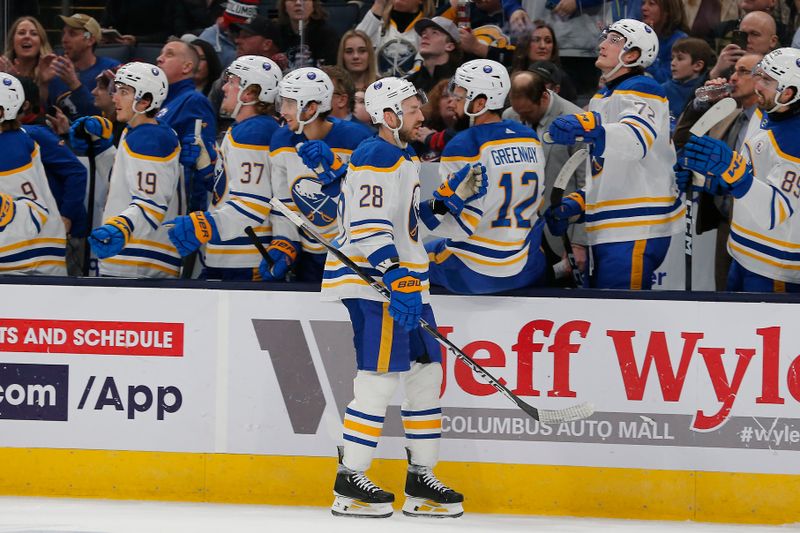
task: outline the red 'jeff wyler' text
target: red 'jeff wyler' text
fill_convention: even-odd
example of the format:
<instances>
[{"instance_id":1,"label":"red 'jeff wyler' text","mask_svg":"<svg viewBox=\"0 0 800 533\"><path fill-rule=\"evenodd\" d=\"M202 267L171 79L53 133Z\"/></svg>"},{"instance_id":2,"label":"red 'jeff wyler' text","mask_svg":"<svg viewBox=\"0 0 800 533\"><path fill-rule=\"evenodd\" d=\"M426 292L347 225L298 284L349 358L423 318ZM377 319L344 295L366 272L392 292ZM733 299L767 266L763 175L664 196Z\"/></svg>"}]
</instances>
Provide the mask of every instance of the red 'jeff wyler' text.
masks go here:
<instances>
[{"instance_id":1,"label":"red 'jeff wyler' text","mask_svg":"<svg viewBox=\"0 0 800 533\"><path fill-rule=\"evenodd\" d=\"M760 373L761 385L760 394L753 399L755 404L784 404L786 399L781 393L781 380L792 399L800 403L800 356L791 351L788 366L783 376L781 366L781 326L756 328L752 345L740 347L710 346L704 341L705 334L701 332L668 333L663 331L605 330L605 342L593 345L592 352L615 353L626 396L629 401L643 401L647 387L659 389L664 402L679 402L683 395L684 385L691 365L702 365L719 404L715 409L697 409L691 427L698 431L714 431L726 422L736 401L747 402L748 398L741 398L740 387L747 372ZM510 349L517 355L517 369L516 384L510 384L503 378L497 379L520 397L537 397L543 392L534 385L534 361L548 353L553 359L551 387L547 392L548 397L575 398L577 394L570 385L571 361L586 348L582 342L589 334L591 321L575 320L558 325L549 319L532 320L520 328L516 342ZM485 368L509 368L504 348L491 340L475 340L463 346L462 351ZM479 396L496 394L494 387L484 383L464 364L457 360L452 371L457 385L468 394ZM646 348L637 350L633 347L636 337L646 341ZM439 326L439 331L446 336L454 331L452 326ZM656 379L647 379L652 369ZM670 350L669 343L681 348ZM443 351L444 363L447 364L447 354ZM736 361L726 366L722 362Z\"/></svg>"},{"instance_id":2,"label":"red 'jeff wyler' text","mask_svg":"<svg viewBox=\"0 0 800 533\"><path fill-rule=\"evenodd\" d=\"M0 319L0 352L23 352L102 355L154 356L183 357L183 323L100 321L17 319Z\"/></svg>"}]
</instances>

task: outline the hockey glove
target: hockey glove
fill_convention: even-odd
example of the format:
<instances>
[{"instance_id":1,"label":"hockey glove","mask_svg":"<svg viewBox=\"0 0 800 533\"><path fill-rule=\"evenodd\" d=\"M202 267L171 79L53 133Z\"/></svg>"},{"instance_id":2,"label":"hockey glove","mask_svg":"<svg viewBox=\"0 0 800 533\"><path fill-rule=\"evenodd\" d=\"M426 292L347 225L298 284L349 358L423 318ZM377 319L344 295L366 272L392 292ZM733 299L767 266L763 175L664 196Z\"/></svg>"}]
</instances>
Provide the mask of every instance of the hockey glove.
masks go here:
<instances>
[{"instance_id":1,"label":"hockey glove","mask_svg":"<svg viewBox=\"0 0 800 533\"><path fill-rule=\"evenodd\" d=\"M303 143L298 150L298 154L301 158L304 164L310 169L314 170L323 186L339 179L346 174L347 167L338 156L334 154L328 145L322 141L318 140L311 140Z\"/></svg>"},{"instance_id":2,"label":"hockey glove","mask_svg":"<svg viewBox=\"0 0 800 533\"><path fill-rule=\"evenodd\" d=\"M273 263L271 268L263 258L259 266L259 272L263 280L268 281L284 280L289 269L296 259L297 255L298 245L284 238L274 238L267 248L267 252Z\"/></svg>"},{"instance_id":3,"label":"hockey glove","mask_svg":"<svg viewBox=\"0 0 800 533\"><path fill-rule=\"evenodd\" d=\"M69 136L71 146L77 155L86 155L88 151L88 143L90 139L94 147L94 151L95 155L99 154L109 148L113 143L113 126L110 120L103 117L94 115L96 116L86 116L78 118L70 127Z\"/></svg>"},{"instance_id":4,"label":"hockey glove","mask_svg":"<svg viewBox=\"0 0 800 533\"><path fill-rule=\"evenodd\" d=\"M0 193L0 232L4 231L7 225L14 219L16 207L12 196L4 193Z\"/></svg>"},{"instance_id":5,"label":"hockey glove","mask_svg":"<svg viewBox=\"0 0 800 533\"><path fill-rule=\"evenodd\" d=\"M706 174L703 186L698 185L697 177L693 171L683 167L680 163L676 163L673 167L676 178L676 182L679 192L685 192L691 181L694 192L704 191L712 195L719 195L724 194L719 185L719 178ZM683 159L683 154L681 153L678 158L678 162Z\"/></svg>"},{"instance_id":6,"label":"hockey glove","mask_svg":"<svg viewBox=\"0 0 800 533\"><path fill-rule=\"evenodd\" d=\"M213 218L208 211L204 212L197 211L185 216L178 216L174 220L165 222L164 225L172 226L168 231L168 237L182 257L188 256L195 251L203 244L211 240L214 236L218 236L218 232Z\"/></svg>"},{"instance_id":7,"label":"hockey glove","mask_svg":"<svg viewBox=\"0 0 800 533\"><path fill-rule=\"evenodd\" d=\"M741 155L734 151L724 142L707 136L699 137L692 135L684 148L684 158L683 165L704 175L709 174L716 177L721 178L719 184L723 191L728 192L736 198L740 198L746 194L752 184L753 179L752 168Z\"/></svg>"},{"instance_id":8,"label":"hockey glove","mask_svg":"<svg viewBox=\"0 0 800 533\"><path fill-rule=\"evenodd\" d=\"M591 154L599 156L604 152L605 142L605 131L601 122L601 116L595 112L590 111L578 114L563 115L556 118L549 127L548 132L552 138L554 143L559 144L571 145L576 143L578 137L582 137L585 142L594 144Z\"/></svg>"},{"instance_id":9,"label":"hockey glove","mask_svg":"<svg viewBox=\"0 0 800 533\"><path fill-rule=\"evenodd\" d=\"M443 202L453 216L458 216L463 209L464 205L485 195L488 189L488 180L485 167L480 163L472 165L467 164L455 173L450 174L433 194L434 198Z\"/></svg>"},{"instance_id":10,"label":"hockey glove","mask_svg":"<svg viewBox=\"0 0 800 533\"><path fill-rule=\"evenodd\" d=\"M104 224L93 230L88 238L89 243L96 256L100 259L105 259L117 255L125 246L129 240L133 228L131 222L125 217L118 216L110 219Z\"/></svg>"},{"instance_id":11,"label":"hockey glove","mask_svg":"<svg viewBox=\"0 0 800 533\"><path fill-rule=\"evenodd\" d=\"M422 312L422 284L420 280L410 273L408 269L401 267L396 267L383 274L383 282L390 291L389 313L395 321L407 331L412 331L418 327Z\"/></svg>"},{"instance_id":12,"label":"hockey glove","mask_svg":"<svg viewBox=\"0 0 800 533\"><path fill-rule=\"evenodd\" d=\"M581 215L584 210L584 201L582 196L576 192L562 199L560 204L550 206L544 213L545 221L552 235L557 236L564 235L567 231L570 222L570 218Z\"/></svg>"}]
</instances>

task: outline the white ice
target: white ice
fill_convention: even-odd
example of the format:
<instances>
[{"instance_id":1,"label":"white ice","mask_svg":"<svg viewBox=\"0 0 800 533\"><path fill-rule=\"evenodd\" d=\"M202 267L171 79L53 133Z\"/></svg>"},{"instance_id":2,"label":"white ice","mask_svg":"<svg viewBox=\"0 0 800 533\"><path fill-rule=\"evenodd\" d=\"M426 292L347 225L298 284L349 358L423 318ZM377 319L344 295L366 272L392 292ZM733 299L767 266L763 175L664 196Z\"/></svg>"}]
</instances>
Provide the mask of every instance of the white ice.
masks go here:
<instances>
[{"instance_id":1,"label":"white ice","mask_svg":"<svg viewBox=\"0 0 800 533\"><path fill-rule=\"evenodd\" d=\"M409 518L397 513L389 519L359 519L334 517L324 508L153 502L36 498L0 497L0 533L268 533L272 532L357 533L363 532L466 533L506 532L547 533L670 533L674 532L705 533L784 533L800 531L800 525L770 526L753 526L683 522L646 521L470 514L458 519L431 519Z\"/></svg>"}]
</instances>

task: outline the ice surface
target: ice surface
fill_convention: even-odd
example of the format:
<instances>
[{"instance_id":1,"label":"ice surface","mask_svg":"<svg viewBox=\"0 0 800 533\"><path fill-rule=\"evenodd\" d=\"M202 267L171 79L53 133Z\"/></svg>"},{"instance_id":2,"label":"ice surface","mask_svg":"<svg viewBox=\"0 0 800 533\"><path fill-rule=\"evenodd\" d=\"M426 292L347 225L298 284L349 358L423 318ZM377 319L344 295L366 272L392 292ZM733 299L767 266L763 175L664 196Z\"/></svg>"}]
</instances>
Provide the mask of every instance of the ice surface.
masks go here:
<instances>
[{"instance_id":1,"label":"ice surface","mask_svg":"<svg viewBox=\"0 0 800 533\"><path fill-rule=\"evenodd\" d=\"M431 519L409 518L397 513L389 519L358 519L333 517L328 510L323 508L212 504L34 498L0 497L0 533L272 533L312 532L317 533L410 533L479 533L488 532L565 533L669 533L674 532L707 533L777 533L800 532L800 525L772 526L752 526L682 522L668 522L470 514L458 519Z\"/></svg>"}]
</instances>

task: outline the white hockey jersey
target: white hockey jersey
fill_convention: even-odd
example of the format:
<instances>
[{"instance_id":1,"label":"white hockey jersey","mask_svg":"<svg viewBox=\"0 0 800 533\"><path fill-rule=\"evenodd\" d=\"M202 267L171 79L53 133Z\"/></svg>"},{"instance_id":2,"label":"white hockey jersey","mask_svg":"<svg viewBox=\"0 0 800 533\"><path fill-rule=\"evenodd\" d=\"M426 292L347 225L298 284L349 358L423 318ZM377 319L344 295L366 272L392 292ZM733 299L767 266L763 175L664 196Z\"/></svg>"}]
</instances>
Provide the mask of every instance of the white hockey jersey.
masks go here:
<instances>
[{"instance_id":1,"label":"white hockey jersey","mask_svg":"<svg viewBox=\"0 0 800 533\"><path fill-rule=\"evenodd\" d=\"M605 148L601 157L592 156L585 191L586 231L589 244L632 241L669 236L683 231L685 210L679 197L673 171L676 156L670 137L668 104L662 87L650 77L634 76L600 90L589 103L589 110L599 113L606 133Z\"/></svg>"},{"instance_id":2,"label":"white hockey jersey","mask_svg":"<svg viewBox=\"0 0 800 533\"><path fill-rule=\"evenodd\" d=\"M273 135L270 148L271 179L273 194L291 209L303 215L325 239L331 240L336 237L339 231L337 220L337 198L325 194L315 172L307 167L297 153L296 145L304 141L306 137L298 136L287 127L282 127ZM334 154L347 164L355 148L365 139L372 135L368 129L358 124L329 117L328 121L333 123L333 127L322 141L330 147ZM326 248L302 232L298 233L297 227L273 210L272 217L273 235L282 237L294 242L301 242L302 250L308 253L325 255Z\"/></svg>"},{"instance_id":3,"label":"white hockey jersey","mask_svg":"<svg viewBox=\"0 0 800 533\"><path fill-rule=\"evenodd\" d=\"M544 180L544 155L535 131L517 122L506 120L473 127L460 133L449 142L442 153L439 173L443 180L467 164L482 163L486 168L488 179L487 195L466 205L458 217L447 214L441 217L441 224L432 230L435 235L448 237L444 254L454 254L472 270L484 275L496 277L509 277L518 274L526 264L529 252L535 251L540 246L542 227L540 223L533 239L531 233L539 217L538 211L543 202Z\"/></svg>"},{"instance_id":4,"label":"white hockey jersey","mask_svg":"<svg viewBox=\"0 0 800 533\"><path fill-rule=\"evenodd\" d=\"M420 199L419 160L411 147L403 150L377 136L362 143L353 153L347 175L342 184L339 205L342 230L335 242L339 249L365 271L377 279L381 279L381 273L372 266L367 257L391 243L396 248L401 266L415 273L422 281L424 303L428 301L428 258L419 231L419 203ZM326 262L322 285L322 300L353 298L384 301L380 295L333 255L329 254Z\"/></svg>"},{"instance_id":5,"label":"white hockey jersey","mask_svg":"<svg viewBox=\"0 0 800 533\"><path fill-rule=\"evenodd\" d=\"M3 155L0 159L0 192L14 197L14 215L10 222L0 229L0 274L17 274L66 276L65 250L66 246L66 231L55 201L51 193L40 157L38 144L22 130L3 132L0 136L0 145Z\"/></svg>"},{"instance_id":6,"label":"white hockey jersey","mask_svg":"<svg viewBox=\"0 0 800 533\"><path fill-rule=\"evenodd\" d=\"M143 278L178 277L182 260L168 237L167 229L162 223L179 215L180 195L179 190L179 159L180 145L176 133L164 124L143 124L133 128L126 128L121 138L110 179L108 196L103 215L104 221L117 216L125 217L132 224L133 230L129 241L119 254L100 261L100 275L105 276Z\"/></svg>"},{"instance_id":7,"label":"white hockey jersey","mask_svg":"<svg viewBox=\"0 0 800 533\"><path fill-rule=\"evenodd\" d=\"M205 245L205 265L217 268L258 268L262 257L244 232L246 226L251 226L261 241L272 236L272 229L269 222L270 202L272 195L269 161L270 139L279 126L272 117L265 115L256 115L235 124L226 132L219 151L216 165L215 180L224 183L224 191L219 199L215 199L214 206L210 210L220 236L220 240L215 239Z\"/></svg>"},{"instance_id":8,"label":"white hockey jersey","mask_svg":"<svg viewBox=\"0 0 800 533\"><path fill-rule=\"evenodd\" d=\"M733 216L728 244L729 254L746 269L770 279L793 283L800 283L800 220L797 213L800 206L800 115L784 120L770 122L770 129L760 130L744 144L742 154L752 165L754 176L752 186L742 198L734 200Z\"/></svg>"}]
</instances>

